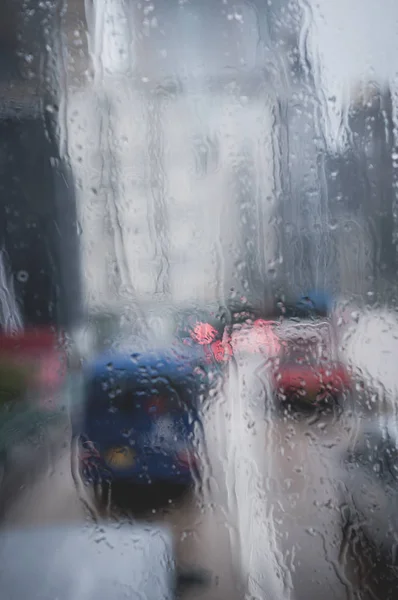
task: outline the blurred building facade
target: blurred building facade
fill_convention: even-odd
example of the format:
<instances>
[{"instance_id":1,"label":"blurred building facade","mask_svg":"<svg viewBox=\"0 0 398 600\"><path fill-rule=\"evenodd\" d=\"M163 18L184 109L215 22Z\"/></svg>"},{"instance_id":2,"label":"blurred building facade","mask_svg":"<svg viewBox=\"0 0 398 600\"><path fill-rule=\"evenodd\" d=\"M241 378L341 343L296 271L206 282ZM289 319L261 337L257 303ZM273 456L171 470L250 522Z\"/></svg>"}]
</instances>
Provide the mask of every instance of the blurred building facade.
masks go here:
<instances>
[{"instance_id":1,"label":"blurred building facade","mask_svg":"<svg viewBox=\"0 0 398 600\"><path fill-rule=\"evenodd\" d=\"M309 42L309 25L312 21L306 13L307 7L298 2L287 2L281 1L273 4L269 10L269 24L274 51L276 76L274 86L277 91L277 121L278 143L277 159L279 163L278 200L278 228L281 258L278 281L283 292L288 295L301 293L307 289L317 287L335 289L337 275L335 267L336 253L329 213L327 186L325 176L325 159L327 147L323 129L324 114L321 109L324 105L323 92L317 77L318 57L311 53Z\"/></svg>"},{"instance_id":2,"label":"blurred building facade","mask_svg":"<svg viewBox=\"0 0 398 600\"><path fill-rule=\"evenodd\" d=\"M362 208L372 242L371 275L375 292L383 293L397 277L397 263L395 203L393 156L395 143L392 95L389 86L370 83L365 85L350 107L348 116L349 140L358 164L359 175L356 185L356 194L362 197Z\"/></svg>"},{"instance_id":3,"label":"blurred building facade","mask_svg":"<svg viewBox=\"0 0 398 600\"><path fill-rule=\"evenodd\" d=\"M389 87L372 83L363 83L353 94L349 105L344 108L346 117L343 142L339 150L327 154L327 179L330 210L336 225L336 239L342 251L338 253L341 289L347 294L359 294L368 300L387 300L395 284L397 270L395 201L393 160L394 142L393 104Z\"/></svg>"},{"instance_id":4,"label":"blurred building facade","mask_svg":"<svg viewBox=\"0 0 398 600\"><path fill-rule=\"evenodd\" d=\"M393 108L390 89L386 86L366 83L356 91L349 106L343 107L342 134L344 142L334 149L327 144L324 134L324 123L327 116L327 104L319 75L320 65L318 57L309 51L309 27L312 19L306 12L308 7L289 2L289 10L284 1L273 4L269 14L271 35L275 49L279 55L279 80L274 86L281 91L278 104L280 129L279 138L280 183L279 220L280 245L282 257L279 280L284 291L294 293L313 287L325 287L336 293L346 295L359 295L366 298L384 297L396 277L397 265L395 233L396 229L393 157L394 152L393 125Z\"/></svg>"},{"instance_id":5,"label":"blurred building facade","mask_svg":"<svg viewBox=\"0 0 398 600\"><path fill-rule=\"evenodd\" d=\"M92 306L162 298L176 302L224 300L230 293L251 295L256 289L262 297L264 278L272 267L276 234L271 222L273 211L274 150L271 138L273 104L263 72L262 34L255 14L246 3L231 8L212 2L199 2L180 5L157 0L149 12L141 3L104 2L88 15L89 43L92 54L93 78L86 88L68 98L68 125L69 151L78 183L83 255L87 300Z\"/></svg>"},{"instance_id":6,"label":"blurred building facade","mask_svg":"<svg viewBox=\"0 0 398 600\"><path fill-rule=\"evenodd\" d=\"M110 307L157 298L174 302L227 300L231 295L245 296L256 305L271 301L279 286L295 293L314 286L363 293L382 279L393 278L395 259L391 155L392 133L391 101L384 92L369 103L353 105L349 111L347 145L332 153L323 136L324 100L318 74L319 63L309 50L306 8L296 3L275 2L265 10L261 3L238 3L233 6L207 1L180 4L157 0L148 7L141 3L117 1L85 4L70 0L64 14L50 12L45 19L40 11L13 13L23 26L29 13L41 23L41 37L24 39L23 53L9 52L8 68L18 70L16 57L23 56L24 85L43 81L39 46L43 49L52 38L57 50L46 73L58 73L56 81L47 75L46 86L61 90L59 121L62 156L72 166L78 198L80 244L66 245L71 253L81 250L85 302L91 307ZM13 46L7 25L2 40L5 48ZM86 27L89 35L87 48L83 40ZM4 81L11 80L4 69Z\"/></svg>"}]
</instances>

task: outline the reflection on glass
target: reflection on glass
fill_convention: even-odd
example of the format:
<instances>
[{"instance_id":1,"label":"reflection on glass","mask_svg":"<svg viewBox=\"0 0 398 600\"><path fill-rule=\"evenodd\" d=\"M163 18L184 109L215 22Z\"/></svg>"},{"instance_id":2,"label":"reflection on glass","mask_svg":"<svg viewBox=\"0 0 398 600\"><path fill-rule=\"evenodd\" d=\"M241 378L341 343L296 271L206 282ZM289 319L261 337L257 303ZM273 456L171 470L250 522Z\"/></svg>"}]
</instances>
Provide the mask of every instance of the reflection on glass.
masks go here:
<instances>
[{"instance_id":1,"label":"reflection on glass","mask_svg":"<svg viewBox=\"0 0 398 600\"><path fill-rule=\"evenodd\" d=\"M293 600L321 597L327 600L394 598L396 587L397 320L396 308L396 41L392 26L398 10L390 0L375 9L370 2L230 2L226 0L71 0L61 3L5 0L0 8L0 139L0 503L2 563L8 560L7 581L17 600L31 594L73 598L82 590L112 600L131 593L147 599L186 597ZM49 554L36 552L34 569L27 563L38 531ZM120 556L123 552L133 560L134 579ZM380 56L388 54L395 67L381 69Z\"/></svg>"}]
</instances>

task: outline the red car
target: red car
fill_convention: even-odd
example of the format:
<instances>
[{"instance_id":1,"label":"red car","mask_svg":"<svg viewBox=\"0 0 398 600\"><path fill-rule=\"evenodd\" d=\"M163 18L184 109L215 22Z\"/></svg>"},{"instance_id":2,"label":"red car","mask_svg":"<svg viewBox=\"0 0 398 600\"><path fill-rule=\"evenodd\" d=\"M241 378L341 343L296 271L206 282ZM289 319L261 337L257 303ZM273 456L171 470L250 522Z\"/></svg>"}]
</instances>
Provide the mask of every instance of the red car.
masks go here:
<instances>
[{"instance_id":1,"label":"red car","mask_svg":"<svg viewBox=\"0 0 398 600\"><path fill-rule=\"evenodd\" d=\"M317 404L337 399L351 388L351 380L349 371L339 358L338 348L331 323L326 320L302 321L298 322L287 320L280 323L276 329L280 343L280 349L278 359L273 369L274 384L278 398L282 401L293 398L303 403Z\"/></svg>"},{"instance_id":2,"label":"red car","mask_svg":"<svg viewBox=\"0 0 398 600\"><path fill-rule=\"evenodd\" d=\"M337 340L332 322L326 317L315 318L285 318L281 320L268 320L257 318L249 318L231 326L226 326L222 333L210 324L199 319L191 326L191 338L208 352L210 361L215 359L218 363L227 362L237 353L246 355L259 354L269 363L276 395L280 401L293 400L301 403L315 405L337 399L349 391L352 384L349 370L343 363L339 356Z\"/></svg>"}]
</instances>

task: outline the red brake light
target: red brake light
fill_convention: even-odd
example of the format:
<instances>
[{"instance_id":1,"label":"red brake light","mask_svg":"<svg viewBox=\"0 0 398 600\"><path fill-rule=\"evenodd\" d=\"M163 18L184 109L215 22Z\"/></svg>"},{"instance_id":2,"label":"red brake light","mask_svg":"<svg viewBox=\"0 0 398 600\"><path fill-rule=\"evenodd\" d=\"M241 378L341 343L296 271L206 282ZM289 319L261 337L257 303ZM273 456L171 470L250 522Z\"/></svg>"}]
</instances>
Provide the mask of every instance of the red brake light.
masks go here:
<instances>
[{"instance_id":1,"label":"red brake light","mask_svg":"<svg viewBox=\"0 0 398 600\"><path fill-rule=\"evenodd\" d=\"M197 322L194 327L191 333L192 339L199 344L204 345L211 344L215 339L217 335L217 331L211 324L201 322Z\"/></svg>"},{"instance_id":2,"label":"red brake light","mask_svg":"<svg viewBox=\"0 0 398 600\"><path fill-rule=\"evenodd\" d=\"M196 457L194 453L189 451L190 450L183 450L177 454L177 459L178 461L183 467L188 468L193 468L197 467L198 463L197 457Z\"/></svg>"},{"instance_id":3,"label":"red brake light","mask_svg":"<svg viewBox=\"0 0 398 600\"><path fill-rule=\"evenodd\" d=\"M211 344L211 348L215 359L218 362L222 362L224 359L225 351L224 346L221 340L217 341L216 341Z\"/></svg>"},{"instance_id":4,"label":"red brake light","mask_svg":"<svg viewBox=\"0 0 398 600\"><path fill-rule=\"evenodd\" d=\"M222 362L230 359L233 353L231 345L228 341L223 342L222 340L216 340L211 345L212 352L214 357L217 362Z\"/></svg>"},{"instance_id":5,"label":"red brake light","mask_svg":"<svg viewBox=\"0 0 398 600\"><path fill-rule=\"evenodd\" d=\"M167 413L167 407L168 403L166 398L162 396L152 396L146 404L146 408L148 413L153 416L158 416Z\"/></svg>"}]
</instances>

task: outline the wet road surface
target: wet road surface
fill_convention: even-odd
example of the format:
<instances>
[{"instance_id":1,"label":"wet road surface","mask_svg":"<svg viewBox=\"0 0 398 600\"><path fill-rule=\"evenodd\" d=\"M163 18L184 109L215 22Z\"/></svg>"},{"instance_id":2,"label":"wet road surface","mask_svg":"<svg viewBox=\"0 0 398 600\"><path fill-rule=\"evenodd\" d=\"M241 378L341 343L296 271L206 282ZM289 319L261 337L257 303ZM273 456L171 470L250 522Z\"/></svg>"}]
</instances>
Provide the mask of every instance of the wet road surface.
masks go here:
<instances>
[{"instance_id":1,"label":"wet road surface","mask_svg":"<svg viewBox=\"0 0 398 600\"><path fill-rule=\"evenodd\" d=\"M194 566L201 567L213 574L212 586L205 591L195 590L194 594L195 598L242 598L232 563L228 532L225 526L223 514L217 507L205 507L197 500L194 492L186 493L184 497L171 503L167 502L174 497L174 489L161 489L164 508L156 508L142 515L142 503L135 498L133 503L139 518L168 524L173 530L178 563L183 567ZM115 521L121 518L119 510L112 510L107 515L105 510L95 510L91 490L81 487L76 487L71 471L70 443L67 448L47 456L46 468L34 483L30 482L20 490L17 499L9 507L3 522L10 527L27 527L32 525L82 522L82 525L93 518L93 506L95 517Z\"/></svg>"},{"instance_id":2,"label":"wet road surface","mask_svg":"<svg viewBox=\"0 0 398 600\"><path fill-rule=\"evenodd\" d=\"M254 373L254 364L244 360L226 384L223 394L209 405L204 415L209 463L202 498L193 491L172 503L167 503L167 495L171 496L171 490L162 490L167 508L154 507L148 514L135 511L137 517L169 523L173 530L178 560L183 566L194 565L213 572L213 583L210 590L195 592L195 597L216 598L243 598L242 580L253 594L277 600L289 597L292 586L298 600L313 591L331 598L346 598L346 592L336 573L338 558L339 538L336 473L331 463L339 445L346 434L341 421L312 424L307 421L290 422L266 413L266 396ZM34 524L86 521L94 515L101 518L118 519L118 511L96 511L90 488L75 484L71 471L71 457L69 439L65 432L65 441L41 456L47 465L34 483L29 482L9 508L5 520L8 526L26 526Z\"/></svg>"},{"instance_id":3,"label":"wet road surface","mask_svg":"<svg viewBox=\"0 0 398 600\"><path fill-rule=\"evenodd\" d=\"M217 398L208 399L203 413L208 461L205 471L202 494L190 493L164 508L155 508L144 518L169 523L173 530L178 561L184 566L193 565L207 569L214 574L211 589L193 592L195 597L212 598L244 598L244 588L254 597L281 600L289 598L299 600L310 597L336 600L352 598L355 580L343 537L340 506L341 498L340 489L344 476L341 459L347 446L357 435L363 422L349 410L317 417L284 415L275 408L263 361L242 356L231 366L223 390ZM72 476L69 434L66 430L63 438L40 455L45 464L41 475L26 483L9 506L4 521L10 526L66 522L85 522L92 517L93 498L90 489L76 484ZM113 510L107 514L103 510L99 516L113 520L121 517Z\"/></svg>"}]
</instances>

